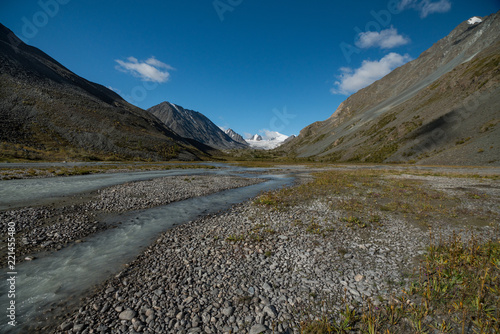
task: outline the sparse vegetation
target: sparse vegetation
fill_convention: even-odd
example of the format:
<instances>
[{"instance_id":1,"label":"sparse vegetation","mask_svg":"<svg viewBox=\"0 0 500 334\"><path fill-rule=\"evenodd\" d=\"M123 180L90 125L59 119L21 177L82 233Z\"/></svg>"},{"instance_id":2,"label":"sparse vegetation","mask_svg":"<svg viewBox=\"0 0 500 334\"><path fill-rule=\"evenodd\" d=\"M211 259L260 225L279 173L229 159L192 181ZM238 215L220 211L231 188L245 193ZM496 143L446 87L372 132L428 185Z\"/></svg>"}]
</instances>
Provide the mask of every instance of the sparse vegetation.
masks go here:
<instances>
[{"instance_id":1,"label":"sparse vegetation","mask_svg":"<svg viewBox=\"0 0 500 334\"><path fill-rule=\"evenodd\" d=\"M393 121L397 118L397 115L393 113L386 115L380 119L380 120L364 133L364 135L368 136L372 136L376 134L382 130L385 126Z\"/></svg>"},{"instance_id":2,"label":"sparse vegetation","mask_svg":"<svg viewBox=\"0 0 500 334\"><path fill-rule=\"evenodd\" d=\"M321 320L308 321L302 322L301 333L325 334L330 333L479 333L499 333L500 327L500 240L481 241L473 235L465 242L458 234L454 234L448 241L432 242L419 267L418 273L409 287L391 300L384 300L376 306L370 301L358 309L354 309L345 301L340 311L334 314L325 314Z\"/></svg>"},{"instance_id":3,"label":"sparse vegetation","mask_svg":"<svg viewBox=\"0 0 500 334\"><path fill-rule=\"evenodd\" d=\"M456 145L460 145L463 144L471 139L471 137L466 137L468 138L464 138L456 141L455 143Z\"/></svg>"},{"instance_id":4,"label":"sparse vegetation","mask_svg":"<svg viewBox=\"0 0 500 334\"><path fill-rule=\"evenodd\" d=\"M488 131L495 127L499 122L500 124L500 119L495 119L497 120L492 120L488 122L487 122L481 127L480 132L481 133L487 132Z\"/></svg>"},{"instance_id":5,"label":"sparse vegetation","mask_svg":"<svg viewBox=\"0 0 500 334\"><path fill-rule=\"evenodd\" d=\"M355 226L359 228L363 228L367 227L367 224L363 222L360 218L353 216L349 216L345 218L341 218L341 221L346 223L347 226L351 227Z\"/></svg>"},{"instance_id":6,"label":"sparse vegetation","mask_svg":"<svg viewBox=\"0 0 500 334\"><path fill-rule=\"evenodd\" d=\"M500 329L500 243L496 228L491 240L481 240L467 231L468 239L455 234L448 240L435 241L431 234L430 245L416 273L409 284L389 300L381 299L375 304L373 300L367 300L361 305L354 307L345 301L340 311L325 314L315 320L306 320L301 324L300 333L498 333ZM426 229L432 220L439 224L455 224L463 220L470 229L476 224L485 225L498 219L497 213L484 206L480 209L469 210L462 203L478 200L486 201L491 198L485 193L478 190L472 192L464 190L461 196L454 196L425 185L421 179L403 175L397 171L358 170L354 171L338 170L314 174L315 178L309 183L292 188L264 194L255 201L255 205L263 205L278 210L286 210L291 206L318 201L327 202L330 209L341 214L338 222L321 222L312 217L310 222L295 221L294 226L302 227L306 232L327 237L329 230L339 223L355 229L375 228L382 225L386 215L399 216ZM420 172L420 176L443 176L457 178L498 179L498 175L487 175L452 173L447 174ZM349 251L342 248L337 251L342 258Z\"/></svg>"},{"instance_id":7,"label":"sparse vegetation","mask_svg":"<svg viewBox=\"0 0 500 334\"><path fill-rule=\"evenodd\" d=\"M381 163L391 155L397 151L399 147L400 146L396 143L392 143L392 144L385 145L380 148L376 151L368 155L364 161L367 162Z\"/></svg>"},{"instance_id":8,"label":"sparse vegetation","mask_svg":"<svg viewBox=\"0 0 500 334\"><path fill-rule=\"evenodd\" d=\"M458 197L425 186L424 182L418 179L399 177L400 172L365 170L355 171L331 171L314 174L315 178L312 182L295 187L265 193L253 200L255 204L282 211L291 206L305 204L320 199L327 202L330 209L339 212L345 217L343 221L355 226L375 226L383 220L384 215L393 215L402 217L425 227L429 221L438 221L442 224L457 224L457 218L481 225L487 224L492 219L497 219L497 214L486 207L482 210L471 212L463 209L461 205L467 198L474 199L487 199L487 195L478 191ZM497 179L498 175L488 176L457 174L445 174L446 176L459 178L470 177L480 178L485 177ZM359 219L362 223L354 222L355 218ZM421 175L429 175L428 172Z\"/></svg>"}]
</instances>

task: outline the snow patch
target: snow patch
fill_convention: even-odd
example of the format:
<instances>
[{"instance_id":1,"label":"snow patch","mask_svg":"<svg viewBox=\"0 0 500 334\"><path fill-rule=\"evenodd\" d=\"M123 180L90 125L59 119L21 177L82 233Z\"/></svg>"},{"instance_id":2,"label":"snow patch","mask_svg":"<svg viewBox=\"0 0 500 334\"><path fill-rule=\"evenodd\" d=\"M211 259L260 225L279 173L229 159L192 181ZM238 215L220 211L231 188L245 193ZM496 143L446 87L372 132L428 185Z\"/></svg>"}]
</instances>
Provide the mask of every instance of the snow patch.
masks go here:
<instances>
[{"instance_id":1,"label":"snow patch","mask_svg":"<svg viewBox=\"0 0 500 334\"><path fill-rule=\"evenodd\" d=\"M185 118L188 117L191 119L192 123L197 124L198 124L193 117L192 114L183 108L178 106L172 103L168 102L178 113L183 114Z\"/></svg>"},{"instance_id":2,"label":"snow patch","mask_svg":"<svg viewBox=\"0 0 500 334\"><path fill-rule=\"evenodd\" d=\"M468 23L468 24L472 25L477 24L483 22L482 19L476 16L471 18L467 21Z\"/></svg>"},{"instance_id":3,"label":"snow patch","mask_svg":"<svg viewBox=\"0 0 500 334\"><path fill-rule=\"evenodd\" d=\"M172 103L168 102L171 106L175 108L177 111L178 112L180 113L180 109L179 111L178 106Z\"/></svg>"}]
</instances>

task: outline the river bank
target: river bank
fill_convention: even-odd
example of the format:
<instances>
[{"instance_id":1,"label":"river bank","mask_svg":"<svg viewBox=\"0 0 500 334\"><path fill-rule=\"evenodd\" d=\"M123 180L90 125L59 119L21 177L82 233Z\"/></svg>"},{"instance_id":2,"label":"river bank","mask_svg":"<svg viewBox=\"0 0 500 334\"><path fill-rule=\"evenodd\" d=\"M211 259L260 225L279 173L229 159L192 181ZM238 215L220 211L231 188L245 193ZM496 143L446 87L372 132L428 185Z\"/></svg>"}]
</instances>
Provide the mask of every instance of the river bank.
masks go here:
<instances>
[{"instance_id":1,"label":"river bank","mask_svg":"<svg viewBox=\"0 0 500 334\"><path fill-rule=\"evenodd\" d=\"M161 171L177 169L216 169L213 163L173 162L159 162L155 163L135 162L37 162L4 163L0 162L0 180L26 179L83 175L97 174L122 173L144 171Z\"/></svg>"},{"instance_id":2,"label":"river bank","mask_svg":"<svg viewBox=\"0 0 500 334\"><path fill-rule=\"evenodd\" d=\"M403 173L333 171L293 189L264 194L255 200L237 205L222 213L204 217L174 228L162 234L145 252L118 274L105 282L80 302L81 307L59 319L55 333L299 333L300 324L338 311L345 302L354 305L370 300L375 305L398 295L411 279L419 258L429 244L457 233L467 239L472 233L482 240L499 238L500 182L495 178L475 178L459 176L412 175Z\"/></svg>"}]
</instances>

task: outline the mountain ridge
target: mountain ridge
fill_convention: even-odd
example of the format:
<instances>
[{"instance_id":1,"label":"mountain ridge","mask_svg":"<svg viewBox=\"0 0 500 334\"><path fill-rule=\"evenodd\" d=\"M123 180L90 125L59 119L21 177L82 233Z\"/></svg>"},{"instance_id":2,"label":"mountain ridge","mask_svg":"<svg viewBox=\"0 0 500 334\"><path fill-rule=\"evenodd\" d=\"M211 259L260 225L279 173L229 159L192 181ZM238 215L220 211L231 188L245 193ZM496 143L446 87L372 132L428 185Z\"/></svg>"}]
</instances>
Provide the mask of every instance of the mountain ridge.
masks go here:
<instances>
[{"instance_id":1,"label":"mountain ridge","mask_svg":"<svg viewBox=\"0 0 500 334\"><path fill-rule=\"evenodd\" d=\"M418 58L396 69L383 78L355 93L342 102L333 114L325 120L316 122L302 129L298 137L284 144L278 149L293 157L330 161L387 162L419 162L447 163L444 159L428 159L425 154L436 155L428 150L412 150L408 142L417 142L424 139L411 132L433 121L437 114L447 114L458 108L469 96L477 92L484 97L489 96L493 108L486 107L484 116L494 120L498 116L494 108L499 105L493 94L483 91L487 88L496 90L498 82L498 66L495 62L496 48L499 39L497 32L500 28L500 14L495 13L472 25L465 21L460 24L447 36L435 43ZM451 88L454 84L450 79L454 72L457 81L457 70L472 81L483 80L483 86L477 87L473 91L464 89L459 97ZM494 163L499 158L485 153L478 159L475 153L466 158L464 150L463 162L454 162L461 164ZM435 94L429 103L430 87L441 90L441 96ZM474 76L467 75L468 66L479 66L479 72L474 71ZM429 111L429 106L435 106L439 102L440 108L433 113ZM428 101L428 106L419 106L419 99ZM481 118L476 115L472 118L477 122L481 122ZM480 66L480 62L489 64L492 60L492 66ZM467 137L478 137L469 130ZM448 135L459 143L461 139ZM445 147L440 146L430 151L436 151Z\"/></svg>"},{"instance_id":2,"label":"mountain ridge","mask_svg":"<svg viewBox=\"0 0 500 334\"><path fill-rule=\"evenodd\" d=\"M99 84L91 82L75 74L41 50L23 43L12 31L0 24L0 120L0 157L22 159L57 159L61 160L76 159L128 159L161 160L179 159L184 160L198 160L202 157L207 157L211 149L199 143L180 137L147 112L128 103L113 91Z\"/></svg>"},{"instance_id":3,"label":"mountain ridge","mask_svg":"<svg viewBox=\"0 0 500 334\"><path fill-rule=\"evenodd\" d=\"M235 141L217 126L206 116L199 112L187 109L169 102L165 101L146 110L159 119L164 124L182 137L189 138L196 140L206 145L219 149L227 149L246 148L245 144Z\"/></svg>"},{"instance_id":4,"label":"mountain ridge","mask_svg":"<svg viewBox=\"0 0 500 334\"><path fill-rule=\"evenodd\" d=\"M224 131L229 137L235 141L245 145L249 145L248 144L241 135L237 133L233 130L230 128Z\"/></svg>"}]
</instances>

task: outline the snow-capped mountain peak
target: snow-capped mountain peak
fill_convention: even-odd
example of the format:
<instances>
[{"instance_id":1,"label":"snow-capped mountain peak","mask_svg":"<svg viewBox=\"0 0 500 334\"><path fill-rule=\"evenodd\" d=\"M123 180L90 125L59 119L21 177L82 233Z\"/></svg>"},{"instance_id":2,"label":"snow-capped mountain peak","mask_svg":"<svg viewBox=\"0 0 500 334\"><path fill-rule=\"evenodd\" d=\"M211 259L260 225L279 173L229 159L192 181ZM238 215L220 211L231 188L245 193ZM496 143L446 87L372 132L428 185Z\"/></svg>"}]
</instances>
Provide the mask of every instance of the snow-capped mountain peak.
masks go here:
<instances>
[{"instance_id":1,"label":"snow-capped mountain peak","mask_svg":"<svg viewBox=\"0 0 500 334\"><path fill-rule=\"evenodd\" d=\"M253 136L245 141L250 145L250 147L257 149L263 149L267 150L269 149L273 149L281 145L288 137L288 136L282 134L277 132L269 131L264 131L264 133L262 136L258 134L253 135Z\"/></svg>"},{"instance_id":2,"label":"snow-capped mountain peak","mask_svg":"<svg viewBox=\"0 0 500 334\"><path fill-rule=\"evenodd\" d=\"M468 24L473 25L479 23L483 22L482 21L482 19L476 16L475 16L471 18L468 21L467 20Z\"/></svg>"}]
</instances>

